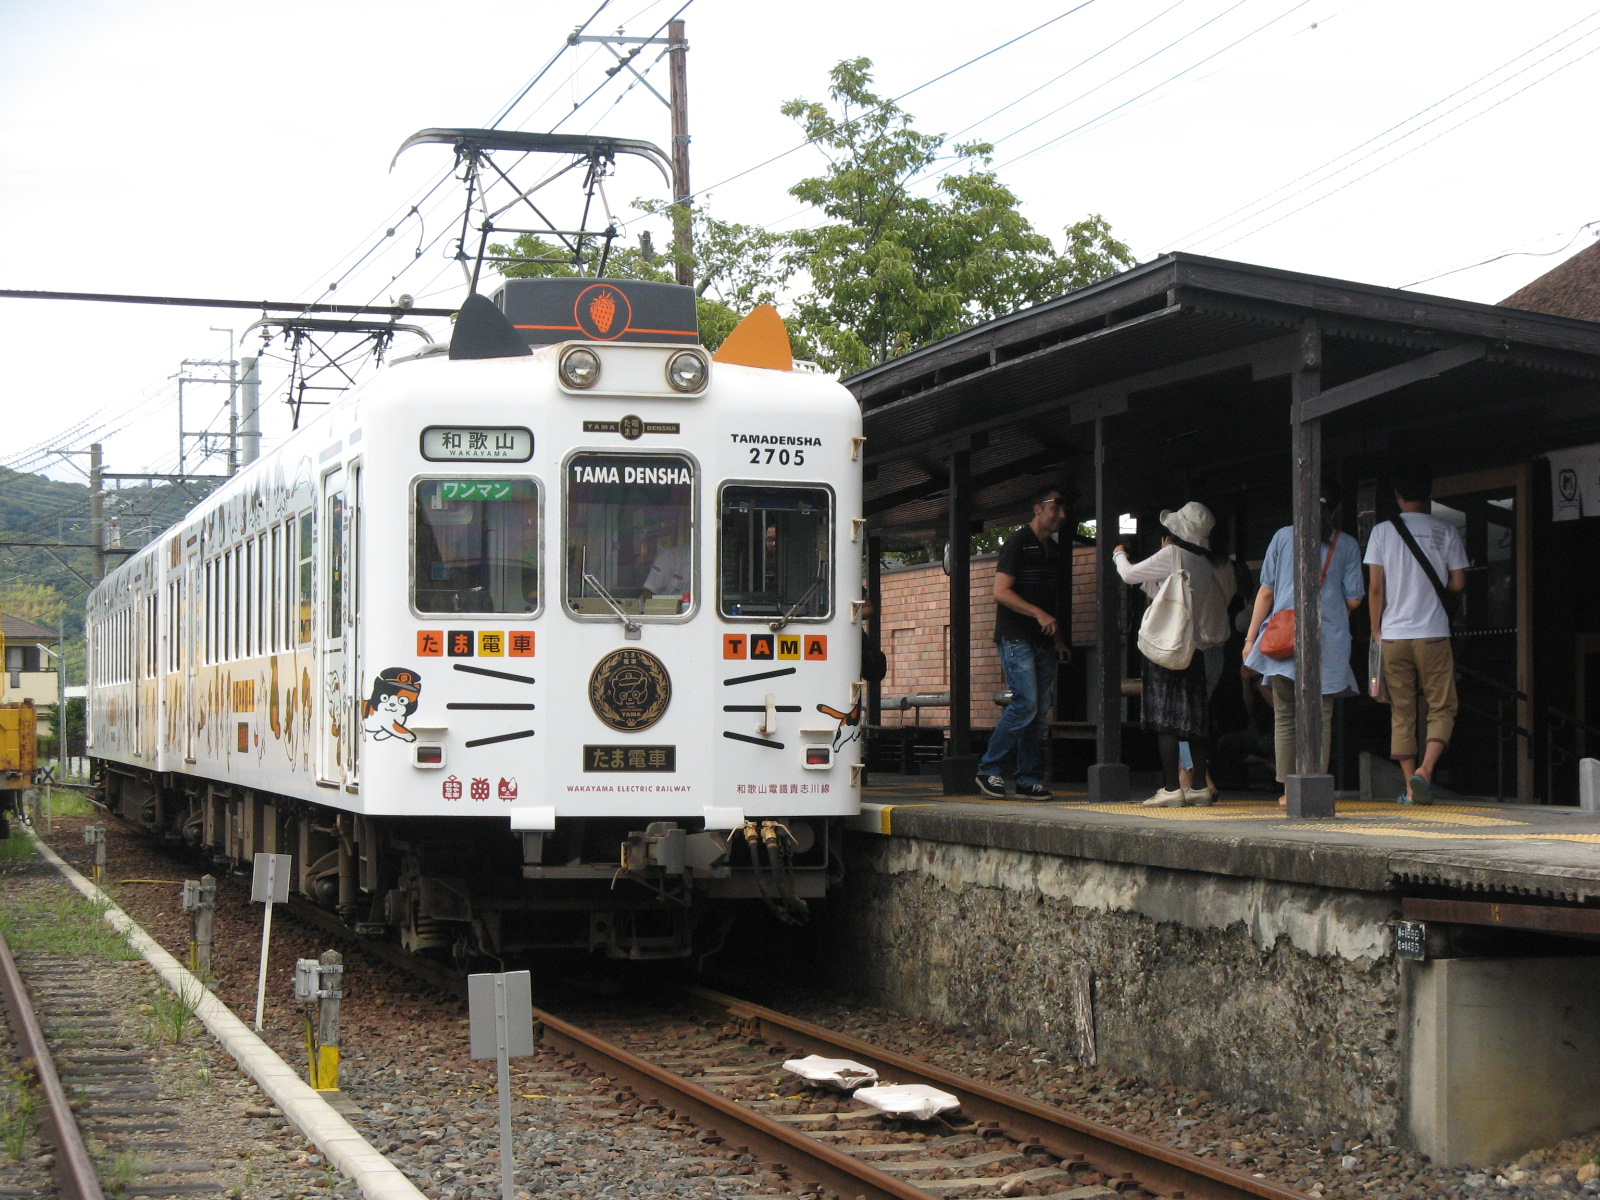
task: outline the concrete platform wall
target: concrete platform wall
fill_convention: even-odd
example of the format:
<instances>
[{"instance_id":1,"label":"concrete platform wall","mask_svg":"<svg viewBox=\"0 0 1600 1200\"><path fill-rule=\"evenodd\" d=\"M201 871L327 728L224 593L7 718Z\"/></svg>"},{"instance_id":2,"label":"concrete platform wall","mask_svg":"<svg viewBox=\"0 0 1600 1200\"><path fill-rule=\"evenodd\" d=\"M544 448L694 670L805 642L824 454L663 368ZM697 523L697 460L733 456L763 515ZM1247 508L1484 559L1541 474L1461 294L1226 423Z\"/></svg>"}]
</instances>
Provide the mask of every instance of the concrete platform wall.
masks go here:
<instances>
[{"instance_id":1,"label":"concrete platform wall","mask_svg":"<svg viewBox=\"0 0 1600 1200\"><path fill-rule=\"evenodd\" d=\"M1337 1129L1389 1139L1406 1138L1402 981L1389 947L1393 902L1386 896L1237 877L906 839L853 838L844 893L827 906L832 958L851 972L834 983L859 998L913 1014L1017 1038L1050 1051L1145 1076L1205 1088L1236 1102L1263 1106L1319 1131Z\"/></svg>"},{"instance_id":2,"label":"concrete platform wall","mask_svg":"<svg viewBox=\"0 0 1600 1200\"><path fill-rule=\"evenodd\" d=\"M1446 959L1405 965L1411 978L1411 1131L1417 1147L1439 1161L1455 1164L1492 1163L1600 1124L1600 957L1564 957L1505 960Z\"/></svg>"}]
</instances>

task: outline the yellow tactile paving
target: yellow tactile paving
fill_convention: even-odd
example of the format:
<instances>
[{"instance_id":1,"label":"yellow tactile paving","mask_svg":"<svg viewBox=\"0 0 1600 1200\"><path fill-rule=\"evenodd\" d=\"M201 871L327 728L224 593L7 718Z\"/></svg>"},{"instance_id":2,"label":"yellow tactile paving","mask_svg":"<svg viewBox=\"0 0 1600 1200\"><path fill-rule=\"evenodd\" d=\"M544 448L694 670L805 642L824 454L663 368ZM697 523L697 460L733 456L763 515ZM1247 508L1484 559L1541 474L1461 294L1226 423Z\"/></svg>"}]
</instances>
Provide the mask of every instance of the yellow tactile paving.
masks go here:
<instances>
[{"instance_id":1,"label":"yellow tactile paving","mask_svg":"<svg viewBox=\"0 0 1600 1200\"><path fill-rule=\"evenodd\" d=\"M1368 821L1416 822L1428 827L1447 826L1514 826L1526 828L1528 823L1504 816L1488 815L1473 807L1439 805L1427 807L1402 806L1390 802L1340 801L1338 805L1338 828L1345 829L1344 819L1354 815L1361 815ZM1138 803L1075 805L1073 811L1090 811L1171 820L1234 820L1247 819L1287 821L1287 813L1276 805L1244 802L1221 802L1205 807L1146 808Z\"/></svg>"},{"instance_id":2,"label":"yellow tactile paving","mask_svg":"<svg viewBox=\"0 0 1600 1200\"><path fill-rule=\"evenodd\" d=\"M1600 833L1586 834L1555 832L1495 832L1491 833L1442 831L1437 828L1410 828L1394 825L1382 825L1338 824L1337 832L1399 837L1533 841L1558 841L1600 844Z\"/></svg>"}]
</instances>

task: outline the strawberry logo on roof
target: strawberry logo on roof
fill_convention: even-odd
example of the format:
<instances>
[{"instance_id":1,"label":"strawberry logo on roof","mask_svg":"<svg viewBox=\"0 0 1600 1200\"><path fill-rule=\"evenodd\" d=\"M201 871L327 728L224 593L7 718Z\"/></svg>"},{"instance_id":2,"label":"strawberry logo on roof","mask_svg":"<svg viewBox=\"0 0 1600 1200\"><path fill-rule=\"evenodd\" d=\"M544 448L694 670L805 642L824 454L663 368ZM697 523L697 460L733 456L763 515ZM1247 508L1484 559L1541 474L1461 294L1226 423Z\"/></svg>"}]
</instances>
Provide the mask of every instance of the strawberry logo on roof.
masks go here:
<instances>
[{"instance_id":1,"label":"strawberry logo on roof","mask_svg":"<svg viewBox=\"0 0 1600 1200\"><path fill-rule=\"evenodd\" d=\"M627 332L632 320L632 304L622 289L610 283L592 285L580 292L574 304L574 322L586 336L596 340L615 340Z\"/></svg>"}]
</instances>

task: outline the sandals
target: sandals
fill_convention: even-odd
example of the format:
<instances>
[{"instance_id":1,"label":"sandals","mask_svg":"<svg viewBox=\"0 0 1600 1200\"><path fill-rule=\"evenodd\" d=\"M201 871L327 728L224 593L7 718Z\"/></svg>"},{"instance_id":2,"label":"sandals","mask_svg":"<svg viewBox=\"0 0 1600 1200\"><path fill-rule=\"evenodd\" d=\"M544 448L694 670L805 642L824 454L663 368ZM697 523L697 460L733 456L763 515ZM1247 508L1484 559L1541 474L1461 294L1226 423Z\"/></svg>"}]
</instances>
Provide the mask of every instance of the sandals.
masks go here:
<instances>
[{"instance_id":1,"label":"sandals","mask_svg":"<svg viewBox=\"0 0 1600 1200\"><path fill-rule=\"evenodd\" d=\"M1434 802L1431 781L1419 774L1414 774L1411 778L1409 792L1403 792L1398 798L1396 803L1409 806L1431 806Z\"/></svg>"}]
</instances>

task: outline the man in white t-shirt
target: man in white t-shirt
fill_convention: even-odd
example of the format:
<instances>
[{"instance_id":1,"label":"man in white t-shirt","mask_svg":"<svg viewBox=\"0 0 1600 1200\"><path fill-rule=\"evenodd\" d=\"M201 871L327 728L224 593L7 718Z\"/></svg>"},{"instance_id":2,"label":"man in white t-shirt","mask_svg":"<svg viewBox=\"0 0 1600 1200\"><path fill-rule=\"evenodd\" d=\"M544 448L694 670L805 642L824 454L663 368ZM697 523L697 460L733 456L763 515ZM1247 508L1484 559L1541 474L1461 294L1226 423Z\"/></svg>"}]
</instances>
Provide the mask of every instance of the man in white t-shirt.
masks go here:
<instances>
[{"instance_id":1,"label":"man in white t-shirt","mask_svg":"<svg viewBox=\"0 0 1600 1200\"><path fill-rule=\"evenodd\" d=\"M1430 576L1392 521L1374 525L1363 561L1371 568L1368 593L1373 638L1381 640L1384 677L1391 703L1391 757L1400 764L1407 781L1401 804L1432 804L1432 775L1451 737L1458 706L1448 613ZM1454 526L1429 514L1433 477L1426 466L1407 465L1394 470L1391 480L1401 512L1399 516L1442 586L1459 593L1465 586L1466 551ZM1417 695L1419 687L1427 701L1427 732L1420 767L1417 761Z\"/></svg>"}]
</instances>

